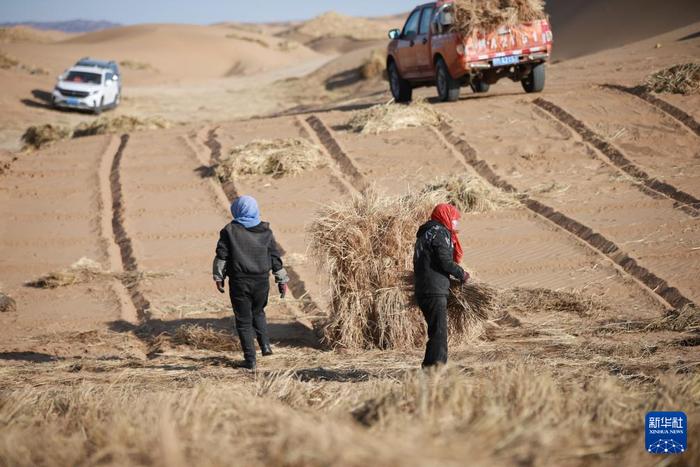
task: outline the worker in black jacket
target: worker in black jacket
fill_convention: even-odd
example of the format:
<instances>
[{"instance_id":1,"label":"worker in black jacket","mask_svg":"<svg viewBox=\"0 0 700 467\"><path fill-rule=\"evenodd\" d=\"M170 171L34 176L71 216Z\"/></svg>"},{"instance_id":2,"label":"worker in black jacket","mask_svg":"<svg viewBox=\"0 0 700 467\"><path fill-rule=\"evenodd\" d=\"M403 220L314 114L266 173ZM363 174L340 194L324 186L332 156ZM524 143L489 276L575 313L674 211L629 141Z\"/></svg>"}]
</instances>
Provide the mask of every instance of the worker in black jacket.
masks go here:
<instances>
[{"instance_id":1,"label":"worker in black jacket","mask_svg":"<svg viewBox=\"0 0 700 467\"><path fill-rule=\"evenodd\" d=\"M265 309L268 301L269 287L269 272L273 273L282 298L286 293L289 279L283 265L280 252L268 223L261 222L258 205L255 199L249 196L241 196L235 200L231 206L233 221L221 230L213 265L213 276L218 292L225 293L224 280L229 276L229 293L234 312L236 327L245 359L244 367L252 370L256 368L255 334L263 356L272 354L267 328Z\"/></svg>"},{"instance_id":2,"label":"worker in black jacket","mask_svg":"<svg viewBox=\"0 0 700 467\"><path fill-rule=\"evenodd\" d=\"M414 257L415 296L418 304L427 322L428 340L423 364L423 368L446 363L448 354L447 317L447 303L450 287L450 276L464 283L470 277L459 265L463 256L463 252L458 235L459 212L454 206L447 204L439 204L434 209L430 220L418 229Z\"/></svg>"}]
</instances>

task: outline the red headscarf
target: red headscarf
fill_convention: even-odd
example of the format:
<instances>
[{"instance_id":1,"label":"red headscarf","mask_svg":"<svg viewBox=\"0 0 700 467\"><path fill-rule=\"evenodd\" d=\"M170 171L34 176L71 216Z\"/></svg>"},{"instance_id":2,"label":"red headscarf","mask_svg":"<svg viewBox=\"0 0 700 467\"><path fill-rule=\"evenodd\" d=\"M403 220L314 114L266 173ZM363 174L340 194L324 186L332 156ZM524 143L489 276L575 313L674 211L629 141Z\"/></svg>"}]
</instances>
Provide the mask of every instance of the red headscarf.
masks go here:
<instances>
[{"instance_id":1,"label":"red headscarf","mask_svg":"<svg viewBox=\"0 0 700 467\"><path fill-rule=\"evenodd\" d=\"M434 209L431 216L431 220L441 223L451 234L451 238L454 249L453 258L455 263L459 264L463 257L463 249L456 231L453 225L453 221L459 220L461 216L457 208L450 204L438 204Z\"/></svg>"}]
</instances>

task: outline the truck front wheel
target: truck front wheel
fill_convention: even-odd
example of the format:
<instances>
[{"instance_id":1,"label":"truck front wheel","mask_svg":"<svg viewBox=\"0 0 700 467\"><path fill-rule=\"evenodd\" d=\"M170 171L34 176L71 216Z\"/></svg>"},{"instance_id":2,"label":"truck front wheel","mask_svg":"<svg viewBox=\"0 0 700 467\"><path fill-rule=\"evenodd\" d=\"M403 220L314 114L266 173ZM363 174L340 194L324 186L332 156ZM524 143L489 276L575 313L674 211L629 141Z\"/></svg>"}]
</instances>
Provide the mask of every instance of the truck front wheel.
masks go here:
<instances>
[{"instance_id":1,"label":"truck front wheel","mask_svg":"<svg viewBox=\"0 0 700 467\"><path fill-rule=\"evenodd\" d=\"M521 81L524 90L528 93L537 93L541 92L544 88L545 84L545 64L541 63L532 68L532 72Z\"/></svg>"},{"instance_id":2,"label":"truck front wheel","mask_svg":"<svg viewBox=\"0 0 700 467\"><path fill-rule=\"evenodd\" d=\"M445 102L453 102L458 100L460 95L460 83L451 77L447 66L442 58L438 58L436 66L436 82L439 100Z\"/></svg>"},{"instance_id":3,"label":"truck front wheel","mask_svg":"<svg viewBox=\"0 0 700 467\"><path fill-rule=\"evenodd\" d=\"M410 102L412 98L412 88L409 82L401 77L398 72L396 64L392 61L389 65L388 69L391 92L393 97L396 102Z\"/></svg>"}]
</instances>

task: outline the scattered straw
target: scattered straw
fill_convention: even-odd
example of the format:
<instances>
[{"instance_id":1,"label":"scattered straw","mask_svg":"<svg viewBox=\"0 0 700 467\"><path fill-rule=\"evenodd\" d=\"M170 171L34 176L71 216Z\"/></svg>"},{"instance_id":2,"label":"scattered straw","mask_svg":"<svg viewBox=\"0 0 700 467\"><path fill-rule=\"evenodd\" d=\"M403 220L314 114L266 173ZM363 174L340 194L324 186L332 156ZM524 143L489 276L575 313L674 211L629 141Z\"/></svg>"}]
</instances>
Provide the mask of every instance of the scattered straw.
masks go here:
<instances>
[{"instance_id":1,"label":"scattered straw","mask_svg":"<svg viewBox=\"0 0 700 467\"><path fill-rule=\"evenodd\" d=\"M424 99L417 99L409 104L398 104L391 102L355 112L347 124L353 131L364 134L376 134L408 128L427 126L438 126L449 119L446 115L438 111Z\"/></svg>"},{"instance_id":2,"label":"scattered straw","mask_svg":"<svg viewBox=\"0 0 700 467\"><path fill-rule=\"evenodd\" d=\"M16 303L14 299L4 293L0 293L0 313L9 312L15 312L17 308L16 307Z\"/></svg>"},{"instance_id":3,"label":"scattered straw","mask_svg":"<svg viewBox=\"0 0 700 467\"><path fill-rule=\"evenodd\" d=\"M99 281L112 278L122 281L128 288L147 279L152 278L166 277L170 275L166 273L134 272L115 272L105 271L100 264L88 258L82 258L67 269L50 273L26 284L26 286L43 289L52 289Z\"/></svg>"},{"instance_id":4,"label":"scattered straw","mask_svg":"<svg viewBox=\"0 0 700 467\"><path fill-rule=\"evenodd\" d=\"M546 17L544 9L544 0L454 0L454 30L463 35L469 35L476 30L492 30L501 26L512 26L524 22L529 22Z\"/></svg>"},{"instance_id":5,"label":"scattered straw","mask_svg":"<svg viewBox=\"0 0 700 467\"><path fill-rule=\"evenodd\" d=\"M688 304L679 309L670 310L662 317L649 324L646 329L651 331L656 330L665 330L681 332L689 331L692 332L700 332L700 310L694 305Z\"/></svg>"},{"instance_id":6,"label":"scattered straw","mask_svg":"<svg viewBox=\"0 0 700 467\"><path fill-rule=\"evenodd\" d=\"M74 138L112 133L127 132L162 129L168 128L171 123L159 117L141 118L124 115L116 117L101 117L92 121L79 124L75 129L73 133Z\"/></svg>"},{"instance_id":7,"label":"scattered straw","mask_svg":"<svg viewBox=\"0 0 700 467\"><path fill-rule=\"evenodd\" d=\"M609 310L608 306L591 296L585 295L580 292L574 292L558 291L540 288L515 288L502 291L499 295L499 304L501 308L508 311L525 312L542 312L546 313L559 312L567 312L576 314L580 316L590 316L599 312Z\"/></svg>"},{"instance_id":8,"label":"scattered straw","mask_svg":"<svg viewBox=\"0 0 700 467\"><path fill-rule=\"evenodd\" d=\"M476 177L462 176L454 176L449 178L440 179L424 188L423 193L437 192L448 202L454 205L463 213L474 212L485 212L522 207L515 194L507 193L491 185Z\"/></svg>"},{"instance_id":9,"label":"scattered straw","mask_svg":"<svg viewBox=\"0 0 700 467\"><path fill-rule=\"evenodd\" d=\"M686 63L663 69L649 76L644 83L646 87L649 91L660 93L671 93L688 95L700 93L700 63Z\"/></svg>"},{"instance_id":10,"label":"scattered straw","mask_svg":"<svg viewBox=\"0 0 700 467\"><path fill-rule=\"evenodd\" d=\"M8 55L4 53L0 52L0 69L9 69L17 67L19 65L19 61Z\"/></svg>"},{"instance_id":11,"label":"scattered straw","mask_svg":"<svg viewBox=\"0 0 700 467\"><path fill-rule=\"evenodd\" d=\"M236 176L255 175L271 175L275 177L281 177L287 175L297 175L305 171L314 169L324 165L324 159L319 147L305 139L299 138L290 138L291 139L261 140L255 140L247 144L234 148L229 155L224 157L216 170L218 177L224 182L233 180Z\"/></svg>"},{"instance_id":12,"label":"scattered straw","mask_svg":"<svg viewBox=\"0 0 700 467\"><path fill-rule=\"evenodd\" d=\"M223 352L226 351L237 351L241 349L238 339L234 338L233 333L215 329L209 326L205 327L194 325L185 325L180 327L173 333L172 342L177 345L184 345L192 347L199 350L206 350Z\"/></svg>"},{"instance_id":13,"label":"scattered straw","mask_svg":"<svg viewBox=\"0 0 700 467\"><path fill-rule=\"evenodd\" d=\"M119 65L124 68L133 70L144 71L155 71L155 69L152 65L148 63L131 60L124 60L119 62Z\"/></svg>"},{"instance_id":14,"label":"scattered straw","mask_svg":"<svg viewBox=\"0 0 700 467\"><path fill-rule=\"evenodd\" d=\"M25 149L39 149L51 143L69 138L71 135L71 130L63 126L48 124L37 126L30 126L21 137Z\"/></svg>"}]
</instances>

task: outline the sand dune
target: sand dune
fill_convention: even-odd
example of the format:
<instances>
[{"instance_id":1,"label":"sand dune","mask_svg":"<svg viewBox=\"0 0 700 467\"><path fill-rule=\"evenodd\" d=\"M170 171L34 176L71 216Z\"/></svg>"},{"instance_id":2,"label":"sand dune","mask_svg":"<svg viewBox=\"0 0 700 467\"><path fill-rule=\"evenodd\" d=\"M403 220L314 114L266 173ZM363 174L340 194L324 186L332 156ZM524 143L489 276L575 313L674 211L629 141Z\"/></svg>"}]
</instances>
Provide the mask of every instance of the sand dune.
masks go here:
<instances>
[{"instance_id":1,"label":"sand dune","mask_svg":"<svg viewBox=\"0 0 700 467\"><path fill-rule=\"evenodd\" d=\"M654 0L547 0L547 10L550 15L555 36L555 58L566 59L620 46L661 34L668 31L700 21L700 3L696 0L672 0L661 2Z\"/></svg>"},{"instance_id":2,"label":"sand dune","mask_svg":"<svg viewBox=\"0 0 700 467\"><path fill-rule=\"evenodd\" d=\"M72 36L71 34L58 31L39 30L28 26L14 26L12 27L0 28L0 44L19 42L48 43L63 40Z\"/></svg>"}]
</instances>

